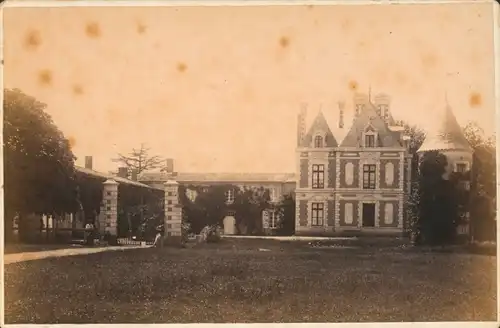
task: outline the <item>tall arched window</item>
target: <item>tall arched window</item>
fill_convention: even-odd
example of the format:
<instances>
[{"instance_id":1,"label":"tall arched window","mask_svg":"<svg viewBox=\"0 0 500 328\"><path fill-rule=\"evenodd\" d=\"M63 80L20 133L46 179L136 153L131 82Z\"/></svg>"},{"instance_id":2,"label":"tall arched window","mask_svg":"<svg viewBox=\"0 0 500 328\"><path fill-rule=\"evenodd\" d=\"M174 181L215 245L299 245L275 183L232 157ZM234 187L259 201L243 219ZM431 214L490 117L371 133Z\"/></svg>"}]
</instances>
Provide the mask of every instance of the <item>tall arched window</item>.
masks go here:
<instances>
[{"instance_id":1,"label":"tall arched window","mask_svg":"<svg viewBox=\"0 0 500 328\"><path fill-rule=\"evenodd\" d=\"M323 147L323 138L320 136L316 136L314 140L314 146L315 148L319 148Z\"/></svg>"}]
</instances>

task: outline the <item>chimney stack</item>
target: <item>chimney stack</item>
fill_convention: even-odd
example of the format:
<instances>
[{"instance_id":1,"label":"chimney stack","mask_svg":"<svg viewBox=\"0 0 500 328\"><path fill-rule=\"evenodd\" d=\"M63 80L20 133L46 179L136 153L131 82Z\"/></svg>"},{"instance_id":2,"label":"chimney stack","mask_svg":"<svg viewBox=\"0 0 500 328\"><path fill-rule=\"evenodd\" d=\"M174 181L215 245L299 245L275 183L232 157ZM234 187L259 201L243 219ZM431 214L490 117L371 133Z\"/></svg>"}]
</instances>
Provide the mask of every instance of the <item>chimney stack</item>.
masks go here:
<instances>
[{"instance_id":1,"label":"chimney stack","mask_svg":"<svg viewBox=\"0 0 500 328\"><path fill-rule=\"evenodd\" d=\"M165 167L166 173L172 173L174 170L174 159L170 158L166 159L166 169Z\"/></svg>"},{"instance_id":2,"label":"chimney stack","mask_svg":"<svg viewBox=\"0 0 500 328\"><path fill-rule=\"evenodd\" d=\"M388 95L382 94L377 94L374 99L375 105L377 109L377 113L383 118L387 121L389 117L390 113L390 98Z\"/></svg>"},{"instance_id":3,"label":"chimney stack","mask_svg":"<svg viewBox=\"0 0 500 328\"><path fill-rule=\"evenodd\" d=\"M307 104L302 104L301 107L299 115L298 113L297 130L297 146L301 145L306 133L306 122L307 108Z\"/></svg>"},{"instance_id":4,"label":"chimney stack","mask_svg":"<svg viewBox=\"0 0 500 328\"><path fill-rule=\"evenodd\" d=\"M93 160L92 156L85 156L85 168L91 170L93 170Z\"/></svg>"},{"instance_id":5,"label":"chimney stack","mask_svg":"<svg viewBox=\"0 0 500 328\"><path fill-rule=\"evenodd\" d=\"M344 118L345 102L342 101L338 103L339 109L339 120L338 127L342 129L343 127L344 129Z\"/></svg>"},{"instance_id":6,"label":"chimney stack","mask_svg":"<svg viewBox=\"0 0 500 328\"><path fill-rule=\"evenodd\" d=\"M369 96L365 94L360 93L356 93L354 96L354 103L355 113L354 118L355 118L362 112L369 102Z\"/></svg>"},{"instance_id":7,"label":"chimney stack","mask_svg":"<svg viewBox=\"0 0 500 328\"><path fill-rule=\"evenodd\" d=\"M128 176L128 168L126 167L120 167L118 168L118 172L117 176L123 178L127 178Z\"/></svg>"},{"instance_id":8,"label":"chimney stack","mask_svg":"<svg viewBox=\"0 0 500 328\"><path fill-rule=\"evenodd\" d=\"M131 172L131 180L133 181L137 181L138 176L137 171L136 169L132 169Z\"/></svg>"}]
</instances>

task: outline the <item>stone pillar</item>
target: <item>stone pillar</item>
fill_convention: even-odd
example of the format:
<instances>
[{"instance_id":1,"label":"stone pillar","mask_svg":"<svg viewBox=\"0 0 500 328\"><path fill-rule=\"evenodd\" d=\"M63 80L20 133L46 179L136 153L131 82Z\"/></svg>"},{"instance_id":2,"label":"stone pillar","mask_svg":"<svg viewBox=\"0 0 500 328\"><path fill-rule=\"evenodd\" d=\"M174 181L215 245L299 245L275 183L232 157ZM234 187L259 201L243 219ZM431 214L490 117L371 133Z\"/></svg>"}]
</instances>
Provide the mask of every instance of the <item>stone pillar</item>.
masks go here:
<instances>
[{"instance_id":1,"label":"stone pillar","mask_svg":"<svg viewBox=\"0 0 500 328\"><path fill-rule=\"evenodd\" d=\"M118 183L112 179L107 179L103 184L103 198L104 220L104 232L109 234L115 237L117 236L117 216L118 194Z\"/></svg>"},{"instance_id":2,"label":"stone pillar","mask_svg":"<svg viewBox=\"0 0 500 328\"><path fill-rule=\"evenodd\" d=\"M179 199L178 192L179 186L176 181L169 180L165 184L165 216L164 220L165 234L165 240L167 244L181 244L182 240L182 208L179 203Z\"/></svg>"}]
</instances>

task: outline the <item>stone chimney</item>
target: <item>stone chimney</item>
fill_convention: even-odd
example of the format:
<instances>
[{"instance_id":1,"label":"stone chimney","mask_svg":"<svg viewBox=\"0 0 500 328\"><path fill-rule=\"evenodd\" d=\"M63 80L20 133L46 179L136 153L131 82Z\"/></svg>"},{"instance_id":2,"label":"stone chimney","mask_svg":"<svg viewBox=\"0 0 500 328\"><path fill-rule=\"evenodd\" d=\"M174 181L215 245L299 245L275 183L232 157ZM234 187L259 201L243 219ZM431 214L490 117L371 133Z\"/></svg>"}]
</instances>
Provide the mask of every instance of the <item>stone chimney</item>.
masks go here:
<instances>
[{"instance_id":1,"label":"stone chimney","mask_svg":"<svg viewBox=\"0 0 500 328\"><path fill-rule=\"evenodd\" d=\"M118 172L117 176L123 178L127 178L128 176L128 168L126 167L120 167L118 168Z\"/></svg>"},{"instance_id":2,"label":"stone chimney","mask_svg":"<svg viewBox=\"0 0 500 328\"><path fill-rule=\"evenodd\" d=\"M389 118L390 114L390 98L388 95L382 94L377 94L374 98L374 104L376 108L377 112L386 122Z\"/></svg>"},{"instance_id":3,"label":"stone chimney","mask_svg":"<svg viewBox=\"0 0 500 328\"><path fill-rule=\"evenodd\" d=\"M133 181L137 181L138 175L138 174L136 169L132 169L131 172L131 180Z\"/></svg>"},{"instance_id":4,"label":"stone chimney","mask_svg":"<svg viewBox=\"0 0 500 328\"><path fill-rule=\"evenodd\" d=\"M343 127L344 129L344 117L345 103L342 101L338 103L339 109L339 118L338 127L342 129Z\"/></svg>"},{"instance_id":5,"label":"stone chimney","mask_svg":"<svg viewBox=\"0 0 500 328\"><path fill-rule=\"evenodd\" d=\"M301 145L306 133L306 122L307 108L307 104L302 104L301 107L299 115L298 113L297 126L297 146Z\"/></svg>"},{"instance_id":6,"label":"stone chimney","mask_svg":"<svg viewBox=\"0 0 500 328\"><path fill-rule=\"evenodd\" d=\"M355 113L354 118L355 118L365 109L369 102L369 96L365 94L360 93L356 93L353 100Z\"/></svg>"},{"instance_id":7,"label":"stone chimney","mask_svg":"<svg viewBox=\"0 0 500 328\"><path fill-rule=\"evenodd\" d=\"M93 160L92 156L85 156L85 168L91 170L93 170Z\"/></svg>"},{"instance_id":8,"label":"stone chimney","mask_svg":"<svg viewBox=\"0 0 500 328\"><path fill-rule=\"evenodd\" d=\"M167 159L166 160L166 173L172 173L174 170L174 159L170 158L169 158Z\"/></svg>"}]
</instances>

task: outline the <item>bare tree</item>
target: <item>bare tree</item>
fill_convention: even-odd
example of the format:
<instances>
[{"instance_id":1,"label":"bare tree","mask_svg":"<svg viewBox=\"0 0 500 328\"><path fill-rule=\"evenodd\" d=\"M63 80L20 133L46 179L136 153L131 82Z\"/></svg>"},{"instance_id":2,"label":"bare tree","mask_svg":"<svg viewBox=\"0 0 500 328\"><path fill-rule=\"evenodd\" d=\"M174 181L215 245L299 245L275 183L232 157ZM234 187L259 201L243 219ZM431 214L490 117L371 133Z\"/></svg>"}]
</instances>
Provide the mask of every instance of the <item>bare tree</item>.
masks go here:
<instances>
[{"instance_id":1,"label":"bare tree","mask_svg":"<svg viewBox=\"0 0 500 328\"><path fill-rule=\"evenodd\" d=\"M133 148L131 152L128 155L118 154L118 158L114 159L113 158L113 162L121 163L123 166L128 168L130 173L133 169L138 175L148 170L159 168L163 168L165 162L163 158L159 156L154 156L150 155L150 149L142 142L139 149Z\"/></svg>"}]
</instances>

